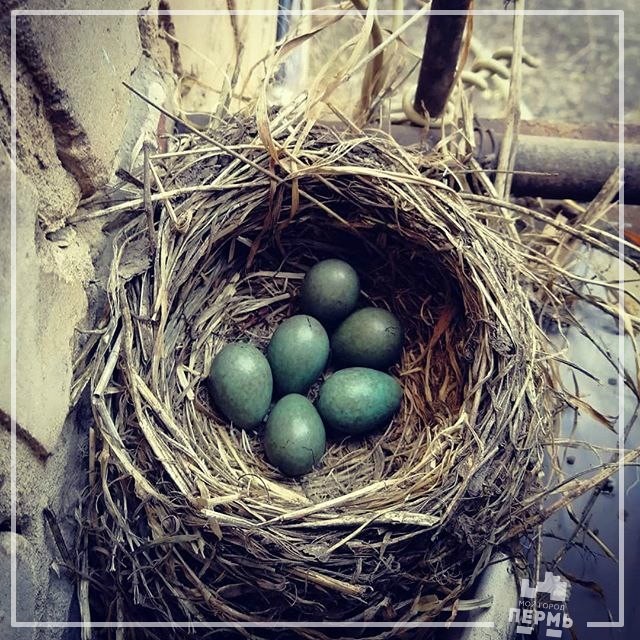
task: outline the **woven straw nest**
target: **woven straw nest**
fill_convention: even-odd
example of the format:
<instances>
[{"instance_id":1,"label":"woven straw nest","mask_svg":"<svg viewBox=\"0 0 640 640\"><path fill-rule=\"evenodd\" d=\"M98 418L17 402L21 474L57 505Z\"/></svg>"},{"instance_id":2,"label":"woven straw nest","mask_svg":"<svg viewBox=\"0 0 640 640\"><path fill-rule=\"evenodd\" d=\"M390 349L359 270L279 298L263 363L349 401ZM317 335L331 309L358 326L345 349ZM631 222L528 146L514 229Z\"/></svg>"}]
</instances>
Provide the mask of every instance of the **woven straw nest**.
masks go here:
<instances>
[{"instance_id":1,"label":"woven straw nest","mask_svg":"<svg viewBox=\"0 0 640 640\"><path fill-rule=\"evenodd\" d=\"M588 404L563 389L553 364L562 351L548 348L540 321L573 322L570 303L579 297L614 317L623 309L611 300L616 284L594 294L568 267L584 243L615 256L612 235L596 228L618 190L618 176L614 174L597 199L568 222L543 207L530 208L498 198L490 179L470 157L471 107L463 101L465 116L437 154L403 148L379 130L363 130L345 117L339 129L315 124L311 98L272 112L262 99L253 117L228 116L209 132L174 135L170 151L148 156L144 195L87 215L128 214L115 236L106 324L87 338L78 361L76 396L89 385L95 426L90 436L88 493L83 508L78 567L82 620L174 623L173 637L188 636L190 623L263 623L262 627L199 629L199 634L300 637L389 637L401 631L390 627L273 629L277 622L417 622L455 618L462 595L499 547L517 555L516 540L576 496L596 486L618 467L615 456L585 477L564 478L554 466L553 432L562 405L587 410ZM298 311L298 288L309 266L326 257L346 258L359 272L366 303L390 308L407 330L402 361L392 372L403 386L402 408L388 428L361 439L331 440L319 467L299 480L285 478L265 461L260 430L233 429L211 404L204 382L215 354L229 341L249 340L263 349L279 322ZM627 315L624 326L633 340L640 318ZM542 486L544 456L549 453L548 485ZM145 629L145 637L168 637L166 630ZM320 102L328 96L327 83L317 82ZM623 459L628 463L640 454L631 450Z\"/></svg>"},{"instance_id":2,"label":"woven straw nest","mask_svg":"<svg viewBox=\"0 0 640 640\"><path fill-rule=\"evenodd\" d=\"M151 243L147 218L139 200L130 204L141 212L117 234L110 285L110 320L89 368L99 451L92 507L100 516L89 529L97 547L110 550L92 561L103 588L119 595L114 601L96 592L95 615L118 616L125 620L318 621L430 621L449 608L489 560L492 549L521 532L521 522L537 518L537 503L531 500L542 466L542 443L551 424L549 390L540 333L522 284L523 256L463 201L436 155L418 167L410 154L381 133L351 134L315 126L301 148L294 149L296 138L275 127L271 134L290 170L277 167L249 122L235 120L218 129L227 133L215 143L189 133L177 139L180 152L157 155L154 172L159 178L157 221ZM265 461L260 430L234 430L210 403L204 380L215 354L228 341L249 340L263 348L278 323L298 310L297 291L307 268L327 256L348 259L361 274L363 294L371 304L390 307L407 328L403 361L392 371L405 390L401 410L387 429L361 439L332 440L318 469L298 480L285 478ZM307 637L323 637L320 630L298 629Z\"/></svg>"}]
</instances>

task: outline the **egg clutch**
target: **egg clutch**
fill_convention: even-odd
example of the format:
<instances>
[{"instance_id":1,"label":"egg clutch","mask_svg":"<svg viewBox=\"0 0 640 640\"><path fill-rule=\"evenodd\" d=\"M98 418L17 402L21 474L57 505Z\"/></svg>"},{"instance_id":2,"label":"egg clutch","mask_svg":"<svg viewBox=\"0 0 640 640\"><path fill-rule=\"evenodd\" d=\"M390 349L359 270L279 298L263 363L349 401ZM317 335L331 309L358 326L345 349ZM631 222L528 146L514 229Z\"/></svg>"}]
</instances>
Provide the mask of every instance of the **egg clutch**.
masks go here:
<instances>
[{"instance_id":1,"label":"egg clutch","mask_svg":"<svg viewBox=\"0 0 640 640\"><path fill-rule=\"evenodd\" d=\"M403 343L403 332L399 320L387 310L375 307L366 307L356 310L360 294L360 282L357 272L345 261L329 258L314 265L305 276L300 293L301 314L286 319L276 329L264 354L249 342L228 343L214 358L208 380L209 391L215 405L233 425L244 428L256 427L268 415L264 436L264 449L268 461L286 475L297 476L307 473L324 455L326 444L326 427L342 436L361 436L387 424L400 407L403 391L397 380L385 372L401 358ZM330 355L334 372L321 384L315 407L305 395L327 367ZM278 399L269 412L273 398Z\"/></svg>"}]
</instances>

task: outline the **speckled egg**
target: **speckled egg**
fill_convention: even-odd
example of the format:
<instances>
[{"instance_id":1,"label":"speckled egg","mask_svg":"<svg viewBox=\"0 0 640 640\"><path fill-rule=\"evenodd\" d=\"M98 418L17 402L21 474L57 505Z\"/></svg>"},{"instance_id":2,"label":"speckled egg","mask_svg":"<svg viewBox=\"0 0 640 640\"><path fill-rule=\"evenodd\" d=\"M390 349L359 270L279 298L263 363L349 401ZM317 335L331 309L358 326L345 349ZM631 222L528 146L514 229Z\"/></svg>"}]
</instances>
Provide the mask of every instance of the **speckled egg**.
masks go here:
<instances>
[{"instance_id":1,"label":"speckled egg","mask_svg":"<svg viewBox=\"0 0 640 640\"><path fill-rule=\"evenodd\" d=\"M388 424L393 416L399 409L402 397L402 388L394 378L378 370L360 367L353 367L337 371L324 382L320 389L316 407L325 425L339 431L352 435L361 435Z\"/></svg>"},{"instance_id":2,"label":"speckled egg","mask_svg":"<svg viewBox=\"0 0 640 640\"><path fill-rule=\"evenodd\" d=\"M347 263L338 259L327 259L318 263L311 268L306 275L302 285L300 297L302 310L306 313L316 318L327 327L334 327L354 310L357 304L360 290L360 282L357 272Z\"/></svg>"},{"instance_id":3,"label":"speckled egg","mask_svg":"<svg viewBox=\"0 0 640 640\"><path fill-rule=\"evenodd\" d=\"M264 355L254 346L245 342L227 344L214 358L208 380L209 390L215 405L236 427L253 427L260 423L268 411L272 399L273 381L270 366Z\"/></svg>"},{"instance_id":4,"label":"speckled egg","mask_svg":"<svg viewBox=\"0 0 640 640\"><path fill-rule=\"evenodd\" d=\"M330 348L328 335L319 321L308 315L297 315L289 318L281 323L272 337L267 350L267 358L272 370L276 395L283 395L291 393L305 394L313 383L317 379L327 363Z\"/></svg>"},{"instance_id":5,"label":"speckled egg","mask_svg":"<svg viewBox=\"0 0 640 640\"><path fill-rule=\"evenodd\" d=\"M392 313L383 308L367 307L355 312L343 321L332 336L331 345L333 360L336 365L342 367L365 367L384 370L398 362L402 354L403 332L400 322Z\"/></svg>"},{"instance_id":6,"label":"speckled egg","mask_svg":"<svg viewBox=\"0 0 640 640\"><path fill-rule=\"evenodd\" d=\"M266 456L270 462L286 475L293 476L303 475L311 470L313 466L319 462L325 451L326 439L324 426L320 416L310 401L302 395L296 394L289 394L280 399L274 406L269 416L266 427L264 442Z\"/></svg>"}]
</instances>

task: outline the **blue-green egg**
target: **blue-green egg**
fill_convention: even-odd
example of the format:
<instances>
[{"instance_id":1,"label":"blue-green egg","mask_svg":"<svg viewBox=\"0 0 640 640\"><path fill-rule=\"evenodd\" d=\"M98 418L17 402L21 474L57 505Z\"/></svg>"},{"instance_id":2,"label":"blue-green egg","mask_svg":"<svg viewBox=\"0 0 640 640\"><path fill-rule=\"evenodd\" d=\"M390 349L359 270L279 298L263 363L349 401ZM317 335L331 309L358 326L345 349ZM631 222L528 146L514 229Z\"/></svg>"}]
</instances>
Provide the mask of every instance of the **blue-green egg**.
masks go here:
<instances>
[{"instance_id":1,"label":"blue-green egg","mask_svg":"<svg viewBox=\"0 0 640 640\"><path fill-rule=\"evenodd\" d=\"M354 310L358 301L360 290L360 281L357 273L347 262L337 259L328 259L315 264L307 273L302 284L300 296L301 300L301 307L304 312L316 318L326 327L334 327Z\"/></svg>"},{"instance_id":2,"label":"blue-green egg","mask_svg":"<svg viewBox=\"0 0 640 640\"><path fill-rule=\"evenodd\" d=\"M400 407L402 396L402 389L399 383L391 376L378 370L360 367L353 367L337 371L324 382L320 389L316 407L325 425L341 432L352 435L361 435L388 424Z\"/></svg>"},{"instance_id":3,"label":"blue-green egg","mask_svg":"<svg viewBox=\"0 0 640 640\"><path fill-rule=\"evenodd\" d=\"M209 390L215 405L235 426L247 428L255 426L261 422L268 411L272 399L273 381L270 366L264 355L254 346L245 342L227 344L214 358L208 380Z\"/></svg>"},{"instance_id":4,"label":"blue-green egg","mask_svg":"<svg viewBox=\"0 0 640 640\"><path fill-rule=\"evenodd\" d=\"M385 370L400 360L402 352L403 342L403 332L400 322L392 313L383 308L367 307L354 312L342 322L333 335L331 341L332 356L335 364L341 367L364 367Z\"/></svg>"},{"instance_id":5,"label":"blue-green egg","mask_svg":"<svg viewBox=\"0 0 640 640\"><path fill-rule=\"evenodd\" d=\"M273 375L275 392L278 396L293 393L305 394L313 383L319 376L327 363L330 347L328 335L319 321L308 315L297 315L289 318L281 323L272 337L267 350L267 356Z\"/></svg>"},{"instance_id":6,"label":"blue-green egg","mask_svg":"<svg viewBox=\"0 0 640 640\"><path fill-rule=\"evenodd\" d=\"M298 394L288 394L279 400L274 406L268 418L265 433L264 443L267 459L283 473L290 476L298 476L309 472L321 459L325 451L326 439L324 426L320 416L311 402L303 396Z\"/></svg>"}]
</instances>

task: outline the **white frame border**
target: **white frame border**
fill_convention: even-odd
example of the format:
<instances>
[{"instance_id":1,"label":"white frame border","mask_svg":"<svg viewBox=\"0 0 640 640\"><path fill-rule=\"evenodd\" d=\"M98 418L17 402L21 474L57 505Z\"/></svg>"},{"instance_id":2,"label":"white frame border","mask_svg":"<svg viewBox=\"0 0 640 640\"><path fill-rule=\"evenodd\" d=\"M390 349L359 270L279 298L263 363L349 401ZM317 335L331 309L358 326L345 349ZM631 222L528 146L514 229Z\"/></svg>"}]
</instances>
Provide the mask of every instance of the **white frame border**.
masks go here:
<instances>
[{"instance_id":1,"label":"white frame border","mask_svg":"<svg viewBox=\"0 0 640 640\"><path fill-rule=\"evenodd\" d=\"M285 628L318 628L322 627L345 628L351 627L396 628L428 627L432 628L467 627L494 628L494 622L407 622L403 623L367 622L257 622L240 624L236 623L176 622L171 623L149 622L92 622L88 624L81 622L17 621L17 551L16 530L17 521L16 412L16 375L17 371L16 318L17 247L16 242L16 190L17 168L16 161L17 107L16 88L17 73L16 62L16 17L29 15L50 16L92 15L96 16L139 15L139 10L37 10L20 9L11 11L11 225L10 235L11 251L10 262L11 268L10 343L11 453L11 627L44 628L237 628L272 627ZM440 15L479 15L512 16L516 15L595 16L618 16L619 38L619 93L619 141L620 194L618 212L620 236L618 246L619 256L624 256L623 235L624 217L624 10L596 9L572 10L488 10L474 9L467 11L433 11ZM624 447L624 429L618 429L618 481L621 489L618 493L619 549L619 621L587 621L587 627L624 628L624 571L625 545L623 521L625 492L622 488L624 479L623 451ZM162 10L148 11L148 15L254 15L269 16L278 14L278 10L260 9L239 10ZM618 379L620 424L624 425L624 324L621 317L619 324L619 363ZM357 15L357 10L338 10L316 11L304 9L291 11L291 15ZM619 279L622 289L621 304L624 304L624 262L619 258ZM377 9L379 15L411 15L417 12Z\"/></svg>"}]
</instances>

